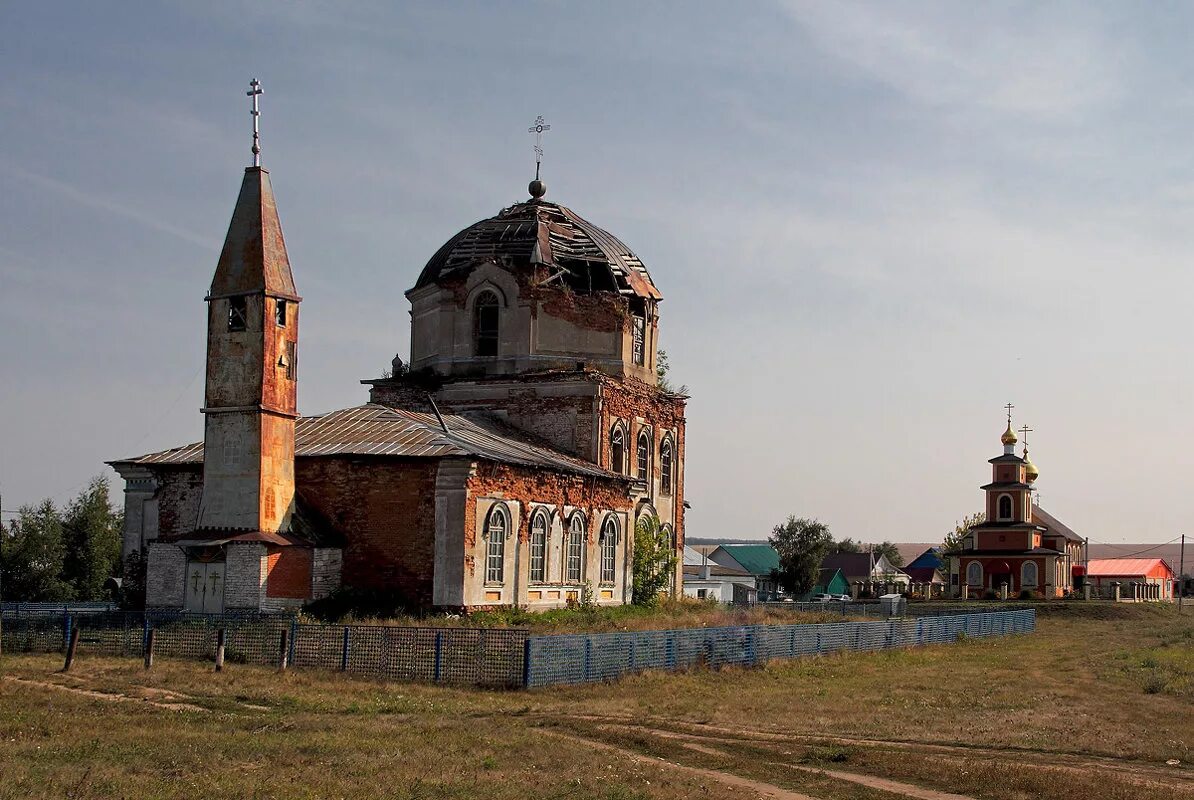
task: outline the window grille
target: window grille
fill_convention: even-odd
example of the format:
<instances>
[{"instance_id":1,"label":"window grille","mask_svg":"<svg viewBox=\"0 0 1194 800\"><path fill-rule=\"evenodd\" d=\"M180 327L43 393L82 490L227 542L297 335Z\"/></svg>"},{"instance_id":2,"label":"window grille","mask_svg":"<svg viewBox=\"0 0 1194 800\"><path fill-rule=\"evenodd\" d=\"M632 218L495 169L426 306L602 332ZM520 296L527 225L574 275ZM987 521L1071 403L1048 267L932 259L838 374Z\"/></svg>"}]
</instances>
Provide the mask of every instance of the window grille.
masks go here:
<instances>
[{"instance_id":1,"label":"window grille","mask_svg":"<svg viewBox=\"0 0 1194 800\"><path fill-rule=\"evenodd\" d=\"M487 547L486 583L502 583L504 579L504 552L508 523L504 508L496 505L490 512L487 527L488 542Z\"/></svg>"},{"instance_id":2,"label":"window grille","mask_svg":"<svg viewBox=\"0 0 1194 800\"><path fill-rule=\"evenodd\" d=\"M606 521L603 527L601 546L601 583L614 583L616 578L616 561L617 525L616 520L611 516Z\"/></svg>"},{"instance_id":3,"label":"window grille","mask_svg":"<svg viewBox=\"0 0 1194 800\"><path fill-rule=\"evenodd\" d=\"M578 513L573 515L570 522L566 558L567 563L566 570L566 580L570 583L580 583L583 575L583 555L585 528L583 517Z\"/></svg>"},{"instance_id":4,"label":"window grille","mask_svg":"<svg viewBox=\"0 0 1194 800\"><path fill-rule=\"evenodd\" d=\"M661 491L664 493L670 493L672 489L672 446L670 441L665 440L661 446L660 461L660 473Z\"/></svg>"},{"instance_id":5,"label":"window grille","mask_svg":"<svg viewBox=\"0 0 1194 800\"><path fill-rule=\"evenodd\" d=\"M637 478L644 481L648 479L649 467L650 443L650 437L646 430L640 433L638 440L636 464Z\"/></svg>"},{"instance_id":6,"label":"window grille","mask_svg":"<svg viewBox=\"0 0 1194 800\"><path fill-rule=\"evenodd\" d=\"M532 519L530 543L530 581L542 583L546 580L546 556L547 524L547 515L541 510L536 512Z\"/></svg>"},{"instance_id":7,"label":"window grille","mask_svg":"<svg viewBox=\"0 0 1194 800\"><path fill-rule=\"evenodd\" d=\"M645 321L643 317L637 315L633 317L633 360L636 365L643 365L645 361Z\"/></svg>"}]
</instances>

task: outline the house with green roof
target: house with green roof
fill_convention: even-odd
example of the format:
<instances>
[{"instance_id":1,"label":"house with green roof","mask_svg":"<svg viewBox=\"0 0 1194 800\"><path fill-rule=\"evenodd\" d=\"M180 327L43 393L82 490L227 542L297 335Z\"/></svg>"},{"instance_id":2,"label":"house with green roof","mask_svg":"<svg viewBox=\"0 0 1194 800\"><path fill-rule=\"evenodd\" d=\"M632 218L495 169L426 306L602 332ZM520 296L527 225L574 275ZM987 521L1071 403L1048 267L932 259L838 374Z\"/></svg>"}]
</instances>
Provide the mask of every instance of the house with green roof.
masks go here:
<instances>
[{"instance_id":1,"label":"house with green roof","mask_svg":"<svg viewBox=\"0 0 1194 800\"><path fill-rule=\"evenodd\" d=\"M743 570L755 577L759 600L763 601L779 599L780 589L772 574L780 568L779 554L768 544L725 544L719 546L708 554L709 560L727 568Z\"/></svg>"}]
</instances>

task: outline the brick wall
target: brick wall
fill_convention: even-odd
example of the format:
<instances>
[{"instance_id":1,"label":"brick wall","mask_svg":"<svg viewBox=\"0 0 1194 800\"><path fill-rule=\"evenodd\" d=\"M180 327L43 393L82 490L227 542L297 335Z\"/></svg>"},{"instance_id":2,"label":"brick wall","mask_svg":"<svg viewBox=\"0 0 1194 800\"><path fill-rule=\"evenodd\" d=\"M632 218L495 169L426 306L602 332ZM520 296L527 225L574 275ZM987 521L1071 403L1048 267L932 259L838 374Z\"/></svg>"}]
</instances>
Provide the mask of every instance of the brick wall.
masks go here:
<instances>
[{"instance_id":1,"label":"brick wall","mask_svg":"<svg viewBox=\"0 0 1194 800\"><path fill-rule=\"evenodd\" d=\"M182 608L184 601L184 575L186 568L186 556L182 549L173 545L158 543L151 543L148 548L149 556L146 586L146 608Z\"/></svg>"},{"instance_id":2,"label":"brick wall","mask_svg":"<svg viewBox=\"0 0 1194 800\"><path fill-rule=\"evenodd\" d=\"M438 463L431 459L305 458L297 462L297 478L304 501L346 534L341 579L345 586L396 593L409 602L419 605L431 605L435 549L435 480Z\"/></svg>"},{"instance_id":3,"label":"brick wall","mask_svg":"<svg viewBox=\"0 0 1194 800\"><path fill-rule=\"evenodd\" d=\"M238 609L261 610L264 597L264 575L263 566L266 554L265 546L260 544L243 544L233 543L226 546L225 585L224 605L227 610Z\"/></svg>"},{"instance_id":4,"label":"brick wall","mask_svg":"<svg viewBox=\"0 0 1194 800\"><path fill-rule=\"evenodd\" d=\"M319 599L327 596L340 587L343 558L343 551L339 548L314 548L312 562L311 599Z\"/></svg>"},{"instance_id":5,"label":"brick wall","mask_svg":"<svg viewBox=\"0 0 1194 800\"><path fill-rule=\"evenodd\" d=\"M270 548L266 558L266 596L270 598L287 598L305 600L310 596L312 581L313 551L310 547L290 547Z\"/></svg>"}]
</instances>

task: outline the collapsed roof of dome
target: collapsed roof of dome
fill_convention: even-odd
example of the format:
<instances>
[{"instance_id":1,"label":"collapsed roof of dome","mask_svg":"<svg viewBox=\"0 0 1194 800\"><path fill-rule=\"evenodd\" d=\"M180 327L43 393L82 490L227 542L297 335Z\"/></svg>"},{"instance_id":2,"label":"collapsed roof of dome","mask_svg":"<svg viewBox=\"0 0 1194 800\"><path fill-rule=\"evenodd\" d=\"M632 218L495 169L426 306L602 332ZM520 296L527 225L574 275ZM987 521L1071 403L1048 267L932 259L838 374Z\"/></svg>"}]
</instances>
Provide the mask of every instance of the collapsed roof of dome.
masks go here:
<instances>
[{"instance_id":1,"label":"collapsed roof of dome","mask_svg":"<svg viewBox=\"0 0 1194 800\"><path fill-rule=\"evenodd\" d=\"M470 225L447 241L431 258L421 273L412 292L428 285L461 279L479 264L493 263L515 270L543 266L549 273L542 283L559 282L579 293L608 292L658 301L662 299L642 261L622 242L610 233L585 220L566 207L537 198L507 207L495 216Z\"/></svg>"}]
</instances>

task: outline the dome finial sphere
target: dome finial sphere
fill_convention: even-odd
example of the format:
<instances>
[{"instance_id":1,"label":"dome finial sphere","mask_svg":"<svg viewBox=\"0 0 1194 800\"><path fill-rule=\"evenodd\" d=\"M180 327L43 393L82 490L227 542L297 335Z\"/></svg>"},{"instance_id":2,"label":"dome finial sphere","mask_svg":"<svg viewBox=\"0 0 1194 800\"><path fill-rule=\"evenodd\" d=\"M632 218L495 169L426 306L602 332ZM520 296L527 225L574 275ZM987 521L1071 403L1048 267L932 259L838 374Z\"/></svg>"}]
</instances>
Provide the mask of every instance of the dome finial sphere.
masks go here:
<instances>
[{"instance_id":1,"label":"dome finial sphere","mask_svg":"<svg viewBox=\"0 0 1194 800\"><path fill-rule=\"evenodd\" d=\"M536 178L528 185L528 191L532 198L539 199L545 195L547 188L545 182Z\"/></svg>"}]
</instances>

